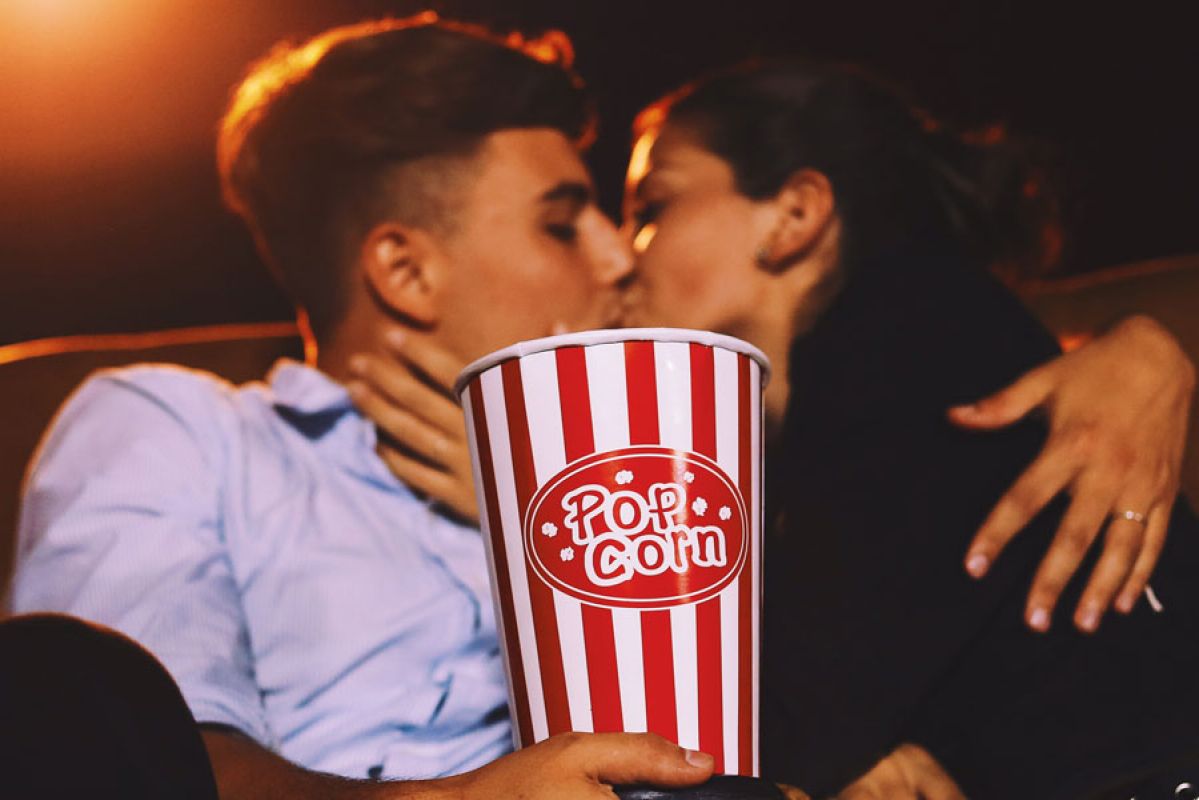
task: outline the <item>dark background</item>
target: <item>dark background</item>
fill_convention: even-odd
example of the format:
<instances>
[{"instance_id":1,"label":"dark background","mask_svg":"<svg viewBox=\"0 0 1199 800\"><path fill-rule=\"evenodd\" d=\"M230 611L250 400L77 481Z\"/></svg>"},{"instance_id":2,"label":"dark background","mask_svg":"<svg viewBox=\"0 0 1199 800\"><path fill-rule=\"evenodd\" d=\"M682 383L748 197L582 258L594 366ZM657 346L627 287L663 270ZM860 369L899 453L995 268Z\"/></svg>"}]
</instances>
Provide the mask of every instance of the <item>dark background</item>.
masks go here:
<instances>
[{"instance_id":1,"label":"dark background","mask_svg":"<svg viewBox=\"0 0 1199 800\"><path fill-rule=\"evenodd\" d=\"M37 337L287 318L290 309L256 258L248 237L220 205L212 153L215 127L229 90L247 64L281 38L302 39L330 25L429 7L506 27L565 29L576 42L579 69L597 93L604 124L591 157L606 208L616 210L631 118L640 106L697 73L750 55L795 52L858 62L902 85L919 104L963 127L997 123L1046 143L1055 154L1069 235L1061 272L1068 274L1138 260L1199 251L1199 127L1194 114L1199 61L1187 4L968 3L933 0L821 3L792 0L728 0L718 3L611 0L450 0L423 4L366 0L0 0L0 344Z\"/></svg>"}]
</instances>

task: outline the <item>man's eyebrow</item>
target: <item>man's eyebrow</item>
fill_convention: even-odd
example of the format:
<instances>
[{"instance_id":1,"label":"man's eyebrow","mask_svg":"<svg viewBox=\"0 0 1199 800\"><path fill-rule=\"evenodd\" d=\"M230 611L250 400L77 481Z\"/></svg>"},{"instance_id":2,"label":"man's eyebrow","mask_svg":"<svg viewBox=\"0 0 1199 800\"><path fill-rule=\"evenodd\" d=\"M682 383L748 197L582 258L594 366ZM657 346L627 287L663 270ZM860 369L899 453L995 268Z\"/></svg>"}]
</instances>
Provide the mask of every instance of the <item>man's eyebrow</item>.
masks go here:
<instances>
[{"instance_id":1,"label":"man's eyebrow","mask_svg":"<svg viewBox=\"0 0 1199 800\"><path fill-rule=\"evenodd\" d=\"M564 200L579 206L583 206L592 202L594 194L592 188L588 183L577 181L563 181L541 195L540 202L545 203L550 203Z\"/></svg>"}]
</instances>

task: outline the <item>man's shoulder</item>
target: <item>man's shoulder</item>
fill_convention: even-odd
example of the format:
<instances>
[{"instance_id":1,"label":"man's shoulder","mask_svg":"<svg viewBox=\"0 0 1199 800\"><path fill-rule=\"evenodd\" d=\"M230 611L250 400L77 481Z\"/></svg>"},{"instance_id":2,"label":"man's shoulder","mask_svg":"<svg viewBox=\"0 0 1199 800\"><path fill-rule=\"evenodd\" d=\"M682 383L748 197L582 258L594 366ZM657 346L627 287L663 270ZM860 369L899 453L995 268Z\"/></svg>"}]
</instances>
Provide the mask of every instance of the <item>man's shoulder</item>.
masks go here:
<instances>
[{"instance_id":1,"label":"man's shoulder","mask_svg":"<svg viewBox=\"0 0 1199 800\"><path fill-rule=\"evenodd\" d=\"M266 393L264 385L254 383L236 386L214 374L177 365L145 363L122 367L101 369L89 375L63 404L48 433L48 443L59 437L75 434L94 439L131 441L183 436L204 450L227 438L250 407L269 404L262 399Z\"/></svg>"},{"instance_id":2,"label":"man's shoulder","mask_svg":"<svg viewBox=\"0 0 1199 800\"><path fill-rule=\"evenodd\" d=\"M256 382L237 386L213 373L174 364L158 363L141 363L122 367L100 369L89 375L68 401L68 405L82 401L91 403L118 404L138 404L149 403L180 414L225 414L234 412L246 399L262 395L265 390L264 385Z\"/></svg>"}]
</instances>

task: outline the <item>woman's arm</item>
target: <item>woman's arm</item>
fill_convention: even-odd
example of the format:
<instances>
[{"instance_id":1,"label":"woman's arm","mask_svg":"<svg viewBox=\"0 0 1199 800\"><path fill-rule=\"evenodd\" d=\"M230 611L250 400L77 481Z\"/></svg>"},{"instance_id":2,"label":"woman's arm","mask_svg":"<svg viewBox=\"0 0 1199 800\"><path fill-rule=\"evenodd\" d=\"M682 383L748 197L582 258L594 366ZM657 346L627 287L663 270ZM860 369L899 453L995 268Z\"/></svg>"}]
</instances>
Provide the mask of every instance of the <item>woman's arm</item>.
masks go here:
<instances>
[{"instance_id":1,"label":"woman's arm","mask_svg":"<svg viewBox=\"0 0 1199 800\"><path fill-rule=\"evenodd\" d=\"M1068 490L1076 501L1038 568L1028 598L1026 617L1033 629L1045 631L1062 590L1078 569L1083 555L1105 527L1104 554L1075 613L1075 624L1092 632L1114 599L1119 611L1129 613L1147 583L1164 544L1166 525L1178 488L1189 409L1195 386L1195 368L1172 335L1148 317L1131 317L1102 336L1025 374L1005 389L971 405L950 409L950 420L966 429L993 430L1011 425L1037 410L1045 413L1051 433L1043 449L995 505L968 550L966 567L977 579L984 576L1014 536L1056 496ZM424 342L395 340L393 361L366 354L355 361L351 391L360 409L380 427L380 455L399 478L466 520L478 520L463 418L450 388L463 365L446 353ZM1107 524L1109 514L1127 510L1145 514L1145 524L1118 518Z\"/></svg>"}]
</instances>

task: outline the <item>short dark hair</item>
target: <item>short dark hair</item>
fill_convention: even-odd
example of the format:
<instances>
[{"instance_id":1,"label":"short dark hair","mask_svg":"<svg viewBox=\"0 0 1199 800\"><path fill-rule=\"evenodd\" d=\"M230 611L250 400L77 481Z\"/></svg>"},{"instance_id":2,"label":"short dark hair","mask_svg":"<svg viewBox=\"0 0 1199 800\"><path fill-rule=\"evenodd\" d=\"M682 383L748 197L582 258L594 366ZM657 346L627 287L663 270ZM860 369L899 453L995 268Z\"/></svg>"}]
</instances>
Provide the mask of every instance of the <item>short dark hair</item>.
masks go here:
<instances>
[{"instance_id":1,"label":"short dark hair","mask_svg":"<svg viewBox=\"0 0 1199 800\"><path fill-rule=\"evenodd\" d=\"M842 262L861 263L879 254L916 247L949 248L975 262L1036 270L1056 259L1060 243L1056 201L1034 148L993 127L973 135L959 135L908 103L900 92L855 67L796 59L746 63L686 86L644 110L635 125L638 134L669 119L731 165L738 191L758 200L776 194L794 173L806 167L820 171L830 179L845 228Z\"/></svg>"},{"instance_id":2,"label":"short dark hair","mask_svg":"<svg viewBox=\"0 0 1199 800\"><path fill-rule=\"evenodd\" d=\"M332 29L300 45L282 44L253 66L236 89L219 129L218 164L225 201L249 226L263 256L321 338L344 314L346 261L354 256L358 238L389 217L412 225L433 226L447 222L439 193L448 181L447 163L473 156L485 136L500 130L544 127L558 130L582 147L590 141L594 124L592 105L571 65L573 54L566 35L553 31L533 40L514 33L504 38L479 26L442 20L429 12L411 18L373 21Z\"/></svg>"}]
</instances>

